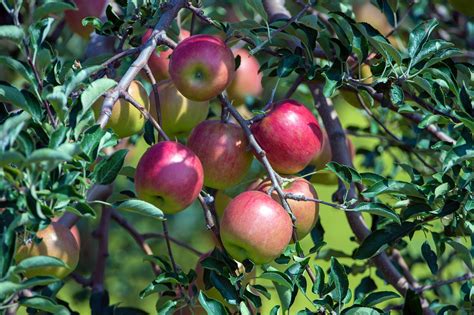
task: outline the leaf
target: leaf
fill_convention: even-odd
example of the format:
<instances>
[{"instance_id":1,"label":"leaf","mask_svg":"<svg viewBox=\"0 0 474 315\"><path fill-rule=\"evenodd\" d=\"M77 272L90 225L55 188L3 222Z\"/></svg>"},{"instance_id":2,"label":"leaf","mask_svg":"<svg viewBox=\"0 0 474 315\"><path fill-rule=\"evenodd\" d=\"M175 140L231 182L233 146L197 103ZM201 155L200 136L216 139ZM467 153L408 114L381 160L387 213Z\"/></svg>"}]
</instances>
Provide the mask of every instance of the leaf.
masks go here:
<instances>
[{"instance_id":1,"label":"leaf","mask_svg":"<svg viewBox=\"0 0 474 315\"><path fill-rule=\"evenodd\" d=\"M175 309L178 302L177 301L169 300L162 305L158 308L157 309L157 314L160 315L171 315L175 313ZM124 313L124 315L126 314L130 314L130 312L126 312L128 313ZM144 312L144 314L148 314L148 312ZM115 312L114 312L114 315L118 314Z\"/></svg>"},{"instance_id":2,"label":"leaf","mask_svg":"<svg viewBox=\"0 0 474 315\"><path fill-rule=\"evenodd\" d=\"M58 315L69 315L70 313L68 309L65 306L57 304L54 300L48 297L42 296L35 296L31 297L23 297L19 299L20 305L27 307L32 308L43 311Z\"/></svg>"},{"instance_id":3,"label":"leaf","mask_svg":"<svg viewBox=\"0 0 474 315\"><path fill-rule=\"evenodd\" d=\"M268 16L265 9L264 9L262 1L253 0L251 0L247 2L252 8L256 12L266 21L268 20Z\"/></svg>"},{"instance_id":4,"label":"leaf","mask_svg":"<svg viewBox=\"0 0 474 315\"><path fill-rule=\"evenodd\" d=\"M384 179L374 184L361 193L366 197L371 198L375 197L381 194L397 194L410 196L425 199L425 196L419 191L417 186L411 183L400 181L388 179Z\"/></svg>"},{"instance_id":5,"label":"leaf","mask_svg":"<svg viewBox=\"0 0 474 315\"><path fill-rule=\"evenodd\" d=\"M420 299L418 295L413 290L409 289L408 289L405 296L405 301L403 307L402 314L421 314L423 313Z\"/></svg>"},{"instance_id":6,"label":"leaf","mask_svg":"<svg viewBox=\"0 0 474 315\"><path fill-rule=\"evenodd\" d=\"M13 105L20 109L24 110L33 116L36 112L36 110L32 108L31 107L26 100L22 93L17 89L15 87L6 85L0 84L0 101L8 103Z\"/></svg>"},{"instance_id":7,"label":"leaf","mask_svg":"<svg viewBox=\"0 0 474 315\"><path fill-rule=\"evenodd\" d=\"M82 216L80 217L96 218L96 213L95 211L88 203L84 202L79 202L72 206L68 206L67 205L66 210L77 215Z\"/></svg>"},{"instance_id":8,"label":"leaf","mask_svg":"<svg viewBox=\"0 0 474 315\"><path fill-rule=\"evenodd\" d=\"M0 298L5 296L19 291L25 289L40 285L47 285L54 282L56 282L59 280L57 278L49 276L44 276L40 277L36 277L28 279L21 283L17 283L9 281L4 281L0 282Z\"/></svg>"},{"instance_id":9,"label":"leaf","mask_svg":"<svg viewBox=\"0 0 474 315\"><path fill-rule=\"evenodd\" d=\"M344 315L378 315L383 314L383 313L375 309L369 307L355 306L351 306L351 307L344 309L341 314Z\"/></svg>"},{"instance_id":10,"label":"leaf","mask_svg":"<svg viewBox=\"0 0 474 315\"><path fill-rule=\"evenodd\" d=\"M473 270L472 259L471 254L468 248L467 248L462 244L453 240L449 239L447 242L456 252L464 262L468 268L472 271Z\"/></svg>"},{"instance_id":11,"label":"leaf","mask_svg":"<svg viewBox=\"0 0 474 315\"><path fill-rule=\"evenodd\" d=\"M336 258L332 257L331 259L330 276L335 285L335 290L334 299L338 300L340 304L347 295L349 288L349 284L346 272L344 267L340 264Z\"/></svg>"},{"instance_id":12,"label":"leaf","mask_svg":"<svg viewBox=\"0 0 474 315\"><path fill-rule=\"evenodd\" d=\"M356 287L355 292L355 299L356 301L360 301L369 293L377 289L377 286L370 276L367 276L361 280L360 284Z\"/></svg>"},{"instance_id":13,"label":"leaf","mask_svg":"<svg viewBox=\"0 0 474 315\"><path fill-rule=\"evenodd\" d=\"M85 80L89 79L91 75L103 68L102 67L101 65L96 65L98 66L93 66L83 69L69 77L65 83L63 88L65 96L69 96L78 86L80 84Z\"/></svg>"},{"instance_id":14,"label":"leaf","mask_svg":"<svg viewBox=\"0 0 474 315\"><path fill-rule=\"evenodd\" d=\"M370 258L385 249L388 245L390 243L406 235L411 232L416 228L418 224L414 222L404 222L401 226L397 224L389 224L380 229L373 232L363 241L359 248L357 248L353 255L355 259L365 259Z\"/></svg>"},{"instance_id":15,"label":"leaf","mask_svg":"<svg viewBox=\"0 0 474 315\"><path fill-rule=\"evenodd\" d=\"M431 248L428 242L426 240L422 245L421 249L422 255L424 259L428 265L432 274L435 275L438 271L437 256L433 250Z\"/></svg>"},{"instance_id":16,"label":"leaf","mask_svg":"<svg viewBox=\"0 0 474 315\"><path fill-rule=\"evenodd\" d=\"M416 55L422 46L427 40L431 33L438 24L437 20L433 19L432 20L420 22L415 28L415 29L410 32L407 51L408 51L408 55L412 58Z\"/></svg>"},{"instance_id":17,"label":"leaf","mask_svg":"<svg viewBox=\"0 0 474 315\"><path fill-rule=\"evenodd\" d=\"M400 295L394 292L390 291L380 291L376 292L373 292L368 295L363 299L362 304L366 306L374 306L378 304L386 301L392 299L401 297Z\"/></svg>"},{"instance_id":18,"label":"leaf","mask_svg":"<svg viewBox=\"0 0 474 315\"><path fill-rule=\"evenodd\" d=\"M159 209L153 205L147 202L136 199L128 200L123 202L115 208L118 210L129 211L138 213L143 215L152 217L159 220L165 220L163 212Z\"/></svg>"},{"instance_id":19,"label":"leaf","mask_svg":"<svg viewBox=\"0 0 474 315\"><path fill-rule=\"evenodd\" d=\"M62 151L52 149L48 148L44 148L36 150L35 150L28 159L27 162L30 163L36 163L45 161L54 162L70 161L72 158L70 155Z\"/></svg>"},{"instance_id":20,"label":"leaf","mask_svg":"<svg viewBox=\"0 0 474 315\"><path fill-rule=\"evenodd\" d=\"M26 37L22 28L14 25L3 25L1 26L0 27L0 39L7 39L13 41L17 43L21 42L21 40Z\"/></svg>"},{"instance_id":21,"label":"leaf","mask_svg":"<svg viewBox=\"0 0 474 315\"><path fill-rule=\"evenodd\" d=\"M382 203L368 202L362 202L358 204L353 208L349 210L352 211L361 212L365 212L385 217L394 221L398 223L399 224L401 224L400 218L396 212Z\"/></svg>"},{"instance_id":22,"label":"leaf","mask_svg":"<svg viewBox=\"0 0 474 315\"><path fill-rule=\"evenodd\" d=\"M228 314L228 313L224 306L218 301L208 297L206 295L203 291L200 291L198 296L199 302L204 309L206 310L207 314L213 315L217 315Z\"/></svg>"},{"instance_id":23,"label":"leaf","mask_svg":"<svg viewBox=\"0 0 474 315\"><path fill-rule=\"evenodd\" d=\"M301 58L297 55L288 55L283 58L280 63L278 67L277 72L278 77L283 78L281 77L286 77L293 72L298 65Z\"/></svg>"},{"instance_id":24,"label":"leaf","mask_svg":"<svg viewBox=\"0 0 474 315\"><path fill-rule=\"evenodd\" d=\"M278 284L284 287L291 289L293 288L293 285L290 278L285 273L278 271L266 271L257 278L269 280Z\"/></svg>"},{"instance_id":25,"label":"leaf","mask_svg":"<svg viewBox=\"0 0 474 315\"><path fill-rule=\"evenodd\" d=\"M117 82L111 79L107 78L101 78L91 83L81 94L82 112L84 113L88 112L91 106L107 91L117 85Z\"/></svg>"},{"instance_id":26,"label":"leaf","mask_svg":"<svg viewBox=\"0 0 474 315\"><path fill-rule=\"evenodd\" d=\"M95 183L103 185L111 184L115 179L120 171L124 163L125 156L127 155L128 151L127 149L122 149L115 152L107 158L100 161L97 165L92 173L93 178L95 179Z\"/></svg>"},{"instance_id":27,"label":"leaf","mask_svg":"<svg viewBox=\"0 0 474 315\"><path fill-rule=\"evenodd\" d=\"M336 162L330 162L326 165L326 169L327 168L333 172L342 180L348 183L356 182L360 182L362 179L359 173L354 169L345 165L340 164Z\"/></svg>"},{"instance_id":28,"label":"leaf","mask_svg":"<svg viewBox=\"0 0 474 315\"><path fill-rule=\"evenodd\" d=\"M47 256L34 256L25 259L21 261L16 265L15 270L16 272L20 272L31 268L46 267L69 267L60 259L55 257Z\"/></svg>"},{"instance_id":29,"label":"leaf","mask_svg":"<svg viewBox=\"0 0 474 315\"><path fill-rule=\"evenodd\" d=\"M19 167L21 167L24 161L26 160L24 156L20 153L16 151L8 151L6 152L2 152L0 155L0 167L6 166L7 165L14 164L18 166Z\"/></svg>"},{"instance_id":30,"label":"leaf","mask_svg":"<svg viewBox=\"0 0 474 315\"><path fill-rule=\"evenodd\" d=\"M26 67L19 61L8 56L0 56L0 64L4 64L3 65L8 67L25 78L30 83L34 84L34 79L32 75Z\"/></svg>"},{"instance_id":31,"label":"leaf","mask_svg":"<svg viewBox=\"0 0 474 315\"><path fill-rule=\"evenodd\" d=\"M33 15L34 20L38 20L45 17L49 15L61 13L64 11L68 10L72 10L76 8L73 4L65 2L53 1L51 2L47 2L35 8Z\"/></svg>"}]
</instances>

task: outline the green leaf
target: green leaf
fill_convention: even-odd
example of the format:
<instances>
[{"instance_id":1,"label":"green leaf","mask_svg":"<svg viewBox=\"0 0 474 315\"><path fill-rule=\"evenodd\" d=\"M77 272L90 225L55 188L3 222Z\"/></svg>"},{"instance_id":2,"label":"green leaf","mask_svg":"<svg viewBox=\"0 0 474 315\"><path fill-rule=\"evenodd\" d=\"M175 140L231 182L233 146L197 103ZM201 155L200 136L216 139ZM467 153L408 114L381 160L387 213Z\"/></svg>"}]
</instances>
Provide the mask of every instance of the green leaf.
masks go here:
<instances>
[{"instance_id":1,"label":"green leaf","mask_svg":"<svg viewBox=\"0 0 474 315\"><path fill-rule=\"evenodd\" d=\"M117 82L111 79L107 78L101 78L91 83L82 93L81 96L81 102L83 107L82 110L83 113L86 113L95 102L107 91L112 88L116 86Z\"/></svg>"},{"instance_id":2,"label":"green leaf","mask_svg":"<svg viewBox=\"0 0 474 315\"><path fill-rule=\"evenodd\" d=\"M67 205L66 210L82 217L94 218L96 217L96 213L94 209L87 203L85 202L79 202L72 206L68 206Z\"/></svg>"},{"instance_id":3,"label":"green leaf","mask_svg":"<svg viewBox=\"0 0 474 315\"><path fill-rule=\"evenodd\" d=\"M435 275L438 271L437 256L433 250L431 248L428 242L426 240L422 245L421 249L422 255L424 259L428 265L432 274Z\"/></svg>"},{"instance_id":4,"label":"green leaf","mask_svg":"<svg viewBox=\"0 0 474 315\"><path fill-rule=\"evenodd\" d=\"M366 259L372 257L386 248L388 244L406 235L411 232L417 227L417 223L411 222L404 222L401 226L397 224L389 224L380 229L373 232L363 241L359 248L357 248L353 255L355 259Z\"/></svg>"},{"instance_id":5,"label":"green leaf","mask_svg":"<svg viewBox=\"0 0 474 315\"><path fill-rule=\"evenodd\" d=\"M63 12L64 11L68 10L72 10L76 8L73 4L65 2L53 1L51 2L47 2L35 8L33 15L34 20L38 20L52 14L58 14Z\"/></svg>"},{"instance_id":6,"label":"green leaf","mask_svg":"<svg viewBox=\"0 0 474 315\"><path fill-rule=\"evenodd\" d=\"M408 44L408 54L412 59L416 55L422 46L427 40L431 33L438 24L437 20L433 19L432 20L420 22L415 28L415 29L410 32Z\"/></svg>"},{"instance_id":7,"label":"green leaf","mask_svg":"<svg viewBox=\"0 0 474 315\"><path fill-rule=\"evenodd\" d=\"M377 315L384 314L376 309L374 309L369 307L355 306L351 306L351 307L344 309L341 314L344 315Z\"/></svg>"},{"instance_id":8,"label":"green leaf","mask_svg":"<svg viewBox=\"0 0 474 315\"><path fill-rule=\"evenodd\" d=\"M16 151L8 151L6 152L2 152L0 155L0 167L6 166L7 165L14 164L18 166L19 167L21 167L24 161L26 160L24 156L20 153Z\"/></svg>"},{"instance_id":9,"label":"green leaf","mask_svg":"<svg viewBox=\"0 0 474 315\"><path fill-rule=\"evenodd\" d=\"M160 315L171 315L175 313L175 309L178 302L177 301L169 300L162 305L158 308L157 309L157 314ZM123 314L131 314L128 312L126 313ZM148 314L148 312L143 312L146 314ZM117 313L115 312L114 312L114 315Z\"/></svg>"},{"instance_id":10,"label":"green leaf","mask_svg":"<svg viewBox=\"0 0 474 315\"><path fill-rule=\"evenodd\" d=\"M163 212L159 209L153 205L147 202L141 200L134 199L128 200L123 202L115 208L118 210L129 211L152 217L159 220L165 220Z\"/></svg>"},{"instance_id":11,"label":"green leaf","mask_svg":"<svg viewBox=\"0 0 474 315\"><path fill-rule=\"evenodd\" d=\"M361 193L366 197L371 198L375 197L381 194L390 194L405 195L423 199L426 197L419 191L417 186L411 183L400 181L388 179L384 179L374 184Z\"/></svg>"},{"instance_id":12,"label":"green leaf","mask_svg":"<svg viewBox=\"0 0 474 315\"><path fill-rule=\"evenodd\" d=\"M409 289L408 289L406 294L405 297L405 302L403 307L402 314L421 314L423 313L420 299L419 295L414 292L413 290Z\"/></svg>"},{"instance_id":13,"label":"green leaf","mask_svg":"<svg viewBox=\"0 0 474 315\"><path fill-rule=\"evenodd\" d=\"M102 69L102 65L96 65L98 66L93 66L83 69L69 77L65 83L64 86L64 93L67 97L68 96L84 81L90 78L90 76L101 69Z\"/></svg>"},{"instance_id":14,"label":"green leaf","mask_svg":"<svg viewBox=\"0 0 474 315\"><path fill-rule=\"evenodd\" d=\"M47 256L33 256L35 257L30 257L23 260L18 263L15 268L15 272L20 272L31 268L46 267L69 267L60 259L55 257Z\"/></svg>"},{"instance_id":15,"label":"green leaf","mask_svg":"<svg viewBox=\"0 0 474 315\"><path fill-rule=\"evenodd\" d=\"M20 109L24 110L33 116L36 112L28 103L22 93L17 89L15 87L6 85L0 84L0 101L12 104L13 105Z\"/></svg>"},{"instance_id":16,"label":"green leaf","mask_svg":"<svg viewBox=\"0 0 474 315\"><path fill-rule=\"evenodd\" d=\"M472 259L471 254L468 248L467 248L462 244L453 240L449 239L447 242L456 252L464 262L468 268L472 271L473 270Z\"/></svg>"},{"instance_id":17,"label":"green leaf","mask_svg":"<svg viewBox=\"0 0 474 315\"><path fill-rule=\"evenodd\" d=\"M7 39L13 41L17 43L21 42L22 40L25 36L23 29L20 27L12 25L4 25L0 26L0 39Z\"/></svg>"},{"instance_id":18,"label":"green leaf","mask_svg":"<svg viewBox=\"0 0 474 315\"><path fill-rule=\"evenodd\" d=\"M365 212L381 216L395 221L399 224L401 224L400 218L396 212L382 203L368 202L362 202L358 204L353 208L349 210L352 211L361 212Z\"/></svg>"},{"instance_id":19,"label":"green leaf","mask_svg":"<svg viewBox=\"0 0 474 315\"><path fill-rule=\"evenodd\" d=\"M354 169L345 165L340 164L336 162L330 162L326 165L326 169L327 168L333 172L342 180L348 183L356 182L360 182L362 179L359 173Z\"/></svg>"},{"instance_id":20,"label":"green leaf","mask_svg":"<svg viewBox=\"0 0 474 315\"><path fill-rule=\"evenodd\" d=\"M69 161L73 158L70 155L62 151L52 149L48 148L43 148L35 151L32 154L28 159L27 162L30 163L36 163L45 161L52 162L56 162Z\"/></svg>"},{"instance_id":21,"label":"green leaf","mask_svg":"<svg viewBox=\"0 0 474 315\"><path fill-rule=\"evenodd\" d=\"M17 283L9 281L2 281L0 284L0 297L4 297L11 294L19 291L25 289L41 285L47 285L58 281L58 279L54 277L48 276L43 276L41 277L36 277L28 279L21 283Z\"/></svg>"},{"instance_id":22,"label":"green leaf","mask_svg":"<svg viewBox=\"0 0 474 315\"><path fill-rule=\"evenodd\" d=\"M47 312L58 315L69 315L70 313L68 309L65 306L57 304L54 300L48 297L42 296L34 296L32 297L23 297L19 299L20 305L31 308Z\"/></svg>"},{"instance_id":23,"label":"green leaf","mask_svg":"<svg viewBox=\"0 0 474 315\"><path fill-rule=\"evenodd\" d=\"M278 271L266 271L257 278L269 280L278 284L284 287L291 289L293 288L293 285L291 280L288 275L282 272Z\"/></svg>"},{"instance_id":24,"label":"green leaf","mask_svg":"<svg viewBox=\"0 0 474 315\"><path fill-rule=\"evenodd\" d=\"M8 56L0 56L0 64L1 64L8 67L14 71L19 74L29 82L33 84L35 83L34 78L27 68L19 61Z\"/></svg>"},{"instance_id":25,"label":"green leaf","mask_svg":"<svg viewBox=\"0 0 474 315\"><path fill-rule=\"evenodd\" d=\"M264 9L262 1L253 0L251 0L247 2L257 14L258 13L266 22L268 20L268 16L265 9Z\"/></svg>"},{"instance_id":26,"label":"green leaf","mask_svg":"<svg viewBox=\"0 0 474 315\"><path fill-rule=\"evenodd\" d=\"M366 306L374 306L378 304L386 301L392 299L401 297L400 295L394 292L390 291L381 291L377 292L373 292L368 295L363 299L362 304Z\"/></svg>"},{"instance_id":27,"label":"green leaf","mask_svg":"<svg viewBox=\"0 0 474 315\"><path fill-rule=\"evenodd\" d=\"M299 65L300 57L297 55L288 55L283 58L280 63L278 67L277 72L278 77L286 77L293 72L295 68Z\"/></svg>"},{"instance_id":28,"label":"green leaf","mask_svg":"<svg viewBox=\"0 0 474 315\"><path fill-rule=\"evenodd\" d=\"M338 300L340 304L347 294L349 289L349 284L346 272L344 267L340 264L336 258L332 257L331 259L330 276L334 284L335 284L334 299Z\"/></svg>"},{"instance_id":29,"label":"green leaf","mask_svg":"<svg viewBox=\"0 0 474 315\"><path fill-rule=\"evenodd\" d=\"M225 307L218 301L208 297L206 295L203 291L200 291L198 296L199 302L204 309L206 310L207 314L213 315L217 315L228 314L228 313Z\"/></svg>"},{"instance_id":30,"label":"green leaf","mask_svg":"<svg viewBox=\"0 0 474 315\"><path fill-rule=\"evenodd\" d=\"M92 174L93 178L95 179L95 183L103 185L111 184L115 179L120 171L124 163L125 156L127 155L128 151L127 149L122 149L115 152L107 158L100 161L95 168Z\"/></svg>"}]
</instances>

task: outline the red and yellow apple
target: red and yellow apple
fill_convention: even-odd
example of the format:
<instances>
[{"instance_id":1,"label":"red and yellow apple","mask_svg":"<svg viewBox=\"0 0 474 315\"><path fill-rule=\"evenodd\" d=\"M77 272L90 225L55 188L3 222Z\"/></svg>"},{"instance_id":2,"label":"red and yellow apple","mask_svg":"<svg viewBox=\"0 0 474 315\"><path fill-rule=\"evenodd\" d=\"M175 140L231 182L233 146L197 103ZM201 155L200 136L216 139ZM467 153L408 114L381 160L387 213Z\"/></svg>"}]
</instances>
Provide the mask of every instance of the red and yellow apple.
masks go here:
<instances>
[{"instance_id":1,"label":"red and yellow apple","mask_svg":"<svg viewBox=\"0 0 474 315\"><path fill-rule=\"evenodd\" d=\"M276 171L285 174L294 174L304 169L310 162L313 157L321 150L323 142L322 132L318 122L310 110L303 105L293 100L284 100L273 104L271 109L266 117L252 125L251 129L257 141L266 153L266 155L272 166Z\"/></svg>"},{"instance_id":2,"label":"red and yellow apple","mask_svg":"<svg viewBox=\"0 0 474 315\"><path fill-rule=\"evenodd\" d=\"M235 64L232 52L229 48L220 38L209 35L195 35L185 39L178 44L171 55L169 66L169 73L177 89L186 97L192 100L199 101L206 101L212 99L225 90L234 78L235 70Z\"/></svg>"},{"instance_id":3,"label":"red and yellow apple","mask_svg":"<svg viewBox=\"0 0 474 315\"><path fill-rule=\"evenodd\" d=\"M195 127L189 137L187 145L199 158L203 165L204 173L204 184L209 187L217 189L224 189L237 184L244 178L250 167L253 156L249 149L249 145L245 134L240 126L230 122L226 123L219 120L206 120Z\"/></svg>"},{"instance_id":4,"label":"red and yellow apple","mask_svg":"<svg viewBox=\"0 0 474 315\"><path fill-rule=\"evenodd\" d=\"M261 95L263 88L261 83L262 75L259 71L260 66L258 60L254 56L250 55L248 51L244 49L239 49L234 52L234 56L240 55L240 65L236 71L235 76L229 87L227 89L228 98L235 101L238 103L243 103L246 97L258 97Z\"/></svg>"},{"instance_id":5,"label":"red and yellow apple","mask_svg":"<svg viewBox=\"0 0 474 315\"><path fill-rule=\"evenodd\" d=\"M84 38L88 38L90 34L94 29L91 25L85 26L82 25L82 20L85 18L90 16L95 17L99 17L101 16L108 1L106 0L96 0L92 1L86 0L73 0L78 10L69 10L65 11L65 21L69 28L75 33L79 35Z\"/></svg>"},{"instance_id":6,"label":"red and yellow apple","mask_svg":"<svg viewBox=\"0 0 474 315\"><path fill-rule=\"evenodd\" d=\"M138 198L154 205L160 209L166 214L173 214L183 210L190 205L198 196L203 186L203 170L202 165L199 159L190 149L179 143L171 141L162 141L150 147L141 158L137 166L135 176L135 187Z\"/></svg>"},{"instance_id":7,"label":"red and yellow apple","mask_svg":"<svg viewBox=\"0 0 474 315\"><path fill-rule=\"evenodd\" d=\"M15 258L17 263L27 258L37 256L48 256L60 259L68 266L66 267L37 267L26 270L25 275L28 279L37 276L53 276L59 279L63 279L75 269L78 263L79 257L79 245L77 242L75 237L69 228L57 222L52 222L48 227L36 233L36 236L42 240L38 243L32 240L31 240L19 247Z\"/></svg>"},{"instance_id":8,"label":"red and yellow apple","mask_svg":"<svg viewBox=\"0 0 474 315\"><path fill-rule=\"evenodd\" d=\"M160 109L162 120L162 128L170 137L187 135L195 126L207 118L209 110L209 103L193 101L186 98L176 89L172 82L164 82L158 86L160 102ZM151 107L150 112L155 119L158 120L156 113L156 105L154 95L151 98Z\"/></svg>"},{"instance_id":9,"label":"red and yellow apple","mask_svg":"<svg viewBox=\"0 0 474 315\"><path fill-rule=\"evenodd\" d=\"M312 229L316 224L319 216L319 204L312 201L299 201L291 199L287 199L289 205L296 219L296 223L295 224L297 236L300 240L310 233ZM316 191L311 183L305 179L292 176L288 178L291 181L284 183L282 188L285 193L291 193L297 195L302 195L308 198L319 198ZM258 184L255 189L267 193L272 186L271 180L267 178ZM281 203L280 199L276 191L273 189L271 196L275 201Z\"/></svg>"},{"instance_id":10,"label":"red and yellow apple","mask_svg":"<svg viewBox=\"0 0 474 315\"><path fill-rule=\"evenodd\" d=\"M258 191L246 191L235 197L228 205L225 210L220 222L221 234L221 238L226 251L235 259L241 262L248 258L256 264L260 264L269 263L280 255L291 240L293 227L291 219L281 205L265 193Z\"/></svg>"},{"instance_id":11,"label":"red and yellow apple","mask_svg":"<svg viewBox=\"0 0 474 315\"><path fill-rule=\"evenodd\" d=\"M128 137L137 133L143 129L146 119L138 109L128 102L123 99L120 99L115 103L110 117L106 126L106 128L111 128L117 135L120 138ZM128 93L143 107L147 110L150 110L149 98L145 89L139 81L133 80L128 89ZM93 108L96 119L99 117L104 98L102 96L94 103Z\"/></svg>"}]
</instances>

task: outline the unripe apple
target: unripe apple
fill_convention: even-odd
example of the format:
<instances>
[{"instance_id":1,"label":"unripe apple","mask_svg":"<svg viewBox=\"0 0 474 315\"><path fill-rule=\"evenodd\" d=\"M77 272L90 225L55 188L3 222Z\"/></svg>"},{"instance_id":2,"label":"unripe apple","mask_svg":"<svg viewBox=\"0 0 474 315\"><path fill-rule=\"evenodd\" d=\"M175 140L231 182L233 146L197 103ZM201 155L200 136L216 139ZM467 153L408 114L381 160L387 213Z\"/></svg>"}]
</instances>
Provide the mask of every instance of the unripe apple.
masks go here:
<instances>
[{"instance_id":1,"label":"unripe apple","mask_svg":"<svg viewBox=\"0 0 474 315\"><path fill-rule=\"evenodd\" d=\"M169 65L169 57L173 50L168 48L160 51L158 55L156 52L153 52L148 61L148 64L156 80L159 81L170 78L169 77L168 69ZM148 29L142 38L142 44L144 44L150 37L154 29ZM187 38L191 34L186 30L180 30L180 40Z\"/></svg>"},{"instance_id":2,"label":"unripe apple","mask_svg":"<svg viewBox=\"0 0 474 315\"><path fill-rule=\"evenodd\" d=\"M173 214L183 210L190 205L198 196L203 186L203 170L202 165L199 159L190 149L179 143L171 141L162 141L150 147L141 158L137 166L135 176L135 187L138 198L150 203L161 209L166 214Z\"/></svg>"},{"instance_id":3,"label":"unripe apple","mask_svg":"<svg viewBox=\"0 0 474 315\"><path fill-rule=\"evenodd\" d=\"M256 264L260 264L269 263L280 255L291 240L293 227L291 219L281 205L266 194L258 191L247 191L240 194L233 199L226 208L220 222L221 234L221 238L226 251L235 259L241 262L246 259L250 259Z\"/></svg>"},{"instance_id":4,"label":"unripe apple","mask_svg":"<svg viewBox=\"0 0 474 315\"><path fill-rule=\"evenodd\" d=\"M209 35L194 35L180 42L171 55L169 66L169 72L172 80L179 91L187 98L198 101L206 101L213 98L225 90L234 78L235 68L234 58L232 52L220 38Z\"/></svg>"},{"instance_id":5,"label":"unripe apple","mask_svg":"<svg viewBox=\"0 0 474 315\"><path fill-rule=\"evenodd\" d=\"M227 92L229 99L237 101L239 103L243 103L246 97L258 97L261 95L263 88L261 83L262 75L259 71L260 66L258 60L254 56L250 55L248 51L244 49L239 49L234 52L234 56L240 55L240 67L235 71L235 76L229 87L227 88Z\"/></svg>"},{"instance_id":6,"label":"unripe apple","mask_svg":"<svg viewBox=\"0 0 474 315\"><path fill-rule=\"evenodd\" d=\"M302 239L311 232L312 228L316 225L319 215L319 204L312 201L299 201L291 199L287 199L289 205L296 219L295 225L298 239ZM291 193L297 195L302 195L308 198L319 198L316 191L311 183L305 179L292 176L293 177L289 177L290 181L283 184L283 191L286 193ZM272 181L268 178L258 184L255 190L258 190L267 193L272 186ZM277 192L273 189L271 196L277 202L282 203Z\"/></svg>"},{"instance_id":7,"label":"unripe apple","mask_svg":"<svg viewBox=\"0 0 474 315\"><path fill-rule=\"evenodd\" d=\"M186 98L176 89L172 82L164 82L158 86L162 123L162 128L170 137L187 135L195 126L207 118L209 110L209 103L193 101ZM157 121L156 106L154 95L151 98L151 107L150 112Z\"/></svg>"},{"instance_id":8,"label":"unripe apple","mask_svg":"<svg viewBox=\"0 0 474 315\"><path fill-rule=\"evenodd\" d=\"M457 11L464 15L473 17L474 15L474 8L473 4L471 0L448 0L451 5Z\"/></svg>"},{"instance_id":9,"label":"unripe apple","mask_svg":"<svg viewBox=\"0 0 474 315\"><path fill-rule=\"evenodd\" d=\"M363 108L360 103L358 99L357 94L359 92L343 89L341 91L340 89L340 94L344 99L346 102L355 107L358 108L362 109ZM373 76L371 70L370 65L366 64L361 64L360 69L361 82L367 84L372 84L373 82Z\"/></svg>"},{"instance_id":10,"label":"unripe apple","mask_svg":"<svg viewBox=\"0 0 474 315\"><path fill-rule=\"evenodd\" d=\"M265 152L268 159L274 169L278 172L286 174L294 174L304 169L310 162L314 155L318 153L322 148L323 138L321 129L318 122L310 110L303 105L293 100L284 100L273 104L271 109L267 116L261 120L253 124L251 128L256 139Z\"/></svg>"},{"instance_id":11,"label":"unripe apple","mask_svg":"<svg viewBox=\"0 0 474 315\"><path fill-rule=\"evenodd\" d=\"M246 136L241 127L233 123L216 120L206 120L195 127L189 137L187 145L199 158L203 165L204 173L204 184L209 187L217 189L224 189L237 184L244 178L250 167L253 156L249 149L249 145Z\"/></svg>"},{"instance_id":12,"label":"unripe apple","mask_svg":"<svg viewBox=\"0 0 474 315\"><path fill-rule=\"evenodd\" d=\"M42 240L37 244L33 239L26 244L20 246L15 257L17 263L27 258L37 256L46 256L55 257L61 259L69 267L51 267L31 268L26 271L25 275L28 279L37 276L53 276L59 279L63 279L76 268L79 258L79 246L72 232L65 226L57 222L53 222L46 228L37 232L36 236Z\"/></svg>"},{"instance_id":13,"label":"unripe apple","mask_svg":"<svg viewBox=\"0 0 474 315\"><path fill-rule=\"evenodd\" d=\"M108 2L107 0L96 0L92 1L86 0L74 0L75 5L76 3L77 10L65 10L65 21L69 28L75 33L79 35L84 38L88 38L90 34L94 29L91 25L85 26L82 25L82 20L87 17L91 16L96 17L100 17L105 7Z\"/></svg>"},{"instance_id":14,"label":"unripe apple","mask_svg":"<svg viewBox=\"0 0 474 315\"><path fill-rule=\"evenodd\" d=\"M135 134L142 130L145 124L146 120L140 111L131 104L123 99L119 99L114 105L111 115L105 128L111 128L116 133L119 138L127 137ZM148 110L150 109L149 98L145 89L139 81L134 80L131 83L127 91L141 106ZM93 108L96 119L99 117L104 99L102 96L94 103Z\"/></svg>"},{"instance_id":15,"label":"unripe apple","mask_svg":"<svg viewBox=\"0 0 474 315\"><path fill-rule=\"evenodd\" d=\"M355 16L357 22L362 22L370 24L374 28L380 33L385 36L391 32L393 28L390 24L385 14L381 11L375 6L368 1L365 1L364 3L356 5L355 4L353 8ZM389 36L388 39L393 46L398 47L398 44L393 36Z\"/></svg>"},{"instance_id":16,"label":"unripe apple","mask_svg":"<svg viewBox=\"0 0 474 315\"><path fill-rule=\"evenodd\" d=\"M70 230L76 241L80 249L81 242L81 239L79 230L77 226L78 225L75 225L71 227ZM57 222L60 218L61 217L56 217L52 219L52 222Z\"/></svg>"}]
</instances>

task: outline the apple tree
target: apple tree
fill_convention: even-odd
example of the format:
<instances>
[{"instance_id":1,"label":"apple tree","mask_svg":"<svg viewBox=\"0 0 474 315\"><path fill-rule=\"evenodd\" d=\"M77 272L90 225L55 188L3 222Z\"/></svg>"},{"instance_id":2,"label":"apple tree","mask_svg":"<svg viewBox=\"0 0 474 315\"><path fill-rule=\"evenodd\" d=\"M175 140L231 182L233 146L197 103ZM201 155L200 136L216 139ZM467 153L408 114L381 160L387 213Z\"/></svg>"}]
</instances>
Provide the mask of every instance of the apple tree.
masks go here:
<instances>
[{"instance_id":1,"label":"apple tree","mask_svg":"<svg viewBox=\"0 0 474 315\"><path fill-rule=\"evenodd\" d=\"M275 0L251 1L175 0L1 0L0 22L0 312L7 314L150 314L388 314L470 314L474 313L473 262L474 160L473 129L474 4L469 0L435 1L360 0L356 1Z\"/></svg>"}]
</instances>

